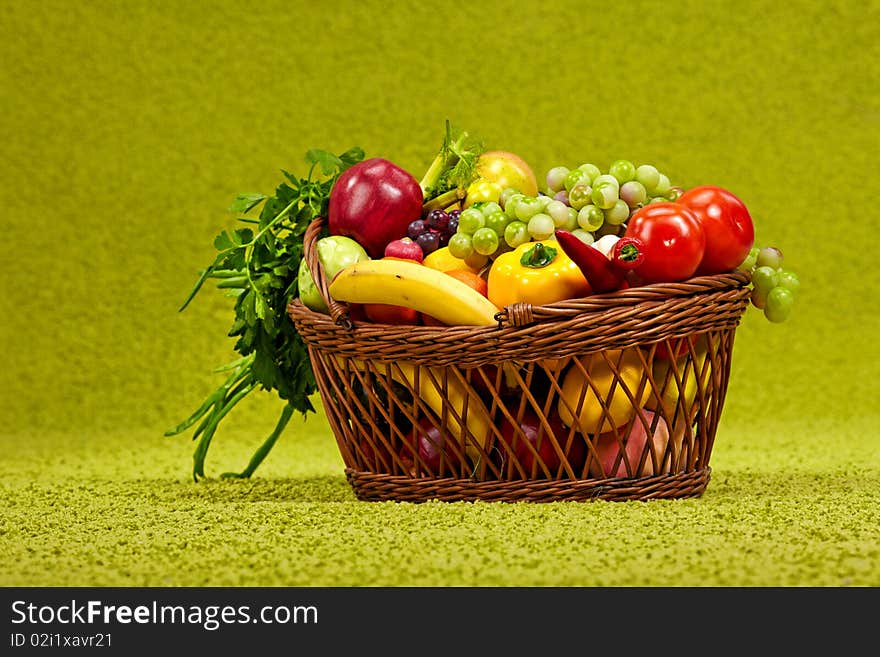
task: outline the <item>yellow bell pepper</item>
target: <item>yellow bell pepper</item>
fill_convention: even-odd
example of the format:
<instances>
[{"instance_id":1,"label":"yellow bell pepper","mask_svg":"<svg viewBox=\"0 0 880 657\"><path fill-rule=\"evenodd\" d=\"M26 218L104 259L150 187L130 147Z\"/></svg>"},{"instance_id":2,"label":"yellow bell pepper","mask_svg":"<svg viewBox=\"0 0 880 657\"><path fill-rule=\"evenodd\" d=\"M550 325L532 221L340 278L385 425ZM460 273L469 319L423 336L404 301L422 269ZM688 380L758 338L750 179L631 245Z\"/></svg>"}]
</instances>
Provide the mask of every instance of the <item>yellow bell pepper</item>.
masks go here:
<instances>
[{"instance_id":1,"label":"yellow bell pepper","mask_svg":"<svg viewBox=\"0 0 880 657\"><path fill-rule=\"evenodd\" d=\"M488 298L499 308L518 302L543 305L567 299L583 297L590 294L590 286L580 269L565 253L555 240L544 240L524 243L513 250L499 256L494 260L488 276Z\"/></svg>"}]
</instances>

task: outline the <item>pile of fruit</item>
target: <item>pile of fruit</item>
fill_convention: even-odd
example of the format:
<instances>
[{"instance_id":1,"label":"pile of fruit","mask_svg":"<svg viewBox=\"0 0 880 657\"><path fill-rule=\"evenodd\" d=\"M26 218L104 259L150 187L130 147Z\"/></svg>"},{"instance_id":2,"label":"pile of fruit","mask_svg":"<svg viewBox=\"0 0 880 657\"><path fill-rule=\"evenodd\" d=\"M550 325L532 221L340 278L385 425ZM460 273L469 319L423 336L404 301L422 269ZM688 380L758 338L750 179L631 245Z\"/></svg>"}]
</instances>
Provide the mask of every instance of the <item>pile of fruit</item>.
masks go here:
<instances>
[{"instance_id":1,"label":"pile of fruit","mask_svg":"<svg viewBox=\"0 0 880 657\"><path fill-rule=\"evenodd\" d=\"M652 165L616 160L604 171L591 162L572 169L560 165L547 170L542 190L532 169L521 157L508 151L494 150L479 153L468 186L428 198L430 187L387 159L373 158L354 165L341 174L329 195L328 218L329 234L318 242L318 253L335 300L349 303L355 320L391 324L494 324L497 311L516 301L539 305L653 283L684 281L692 277L749 270L754 281L753 304L775 323L788 319L799 283L795 272L782 269L782 253L777 247L755 247L753 221L744 203L727 189L706 185L687 189L671 185L668 177ZM300 298L310 309L327 312L304 261L299 271Z\"/></svg>"},{"instance_id":2,"label":"pile of fruit","mask_svg":"<svg viewBox=\"0 0 880 657\"><path fill-rule=\"evenodd\" d=\"M487 150L467 133L453 131L448 122L442 145L421 180L387 158L367 158L359 147L338 155L315 149L305 155L310 170L304 179L288 173L273 195L240 194L230 208L246 226L220 233L215 240L216 258L201 274L181 311L210 279L234 299L235 318L229 331L239 357L219 369L227 378L187 419L165 433L173 436L194 427L194 479L204 477L205 456L221 420L253 390L274 391L285 403L276 426L241 472L224 473L225 477L249 477L265 458L295 412L313 413L311 398L318 388L305 345L286 311L293 298L316 313L329 312L303 256L303 234L317 217L326 219L326 229L314 245L332 300L346 303L354 325L497 326L499 312L513 304L543 305L657 283L669 283L740 270L751 273L752 304L774 323L788 319L799 284L796 273L784 268L779 248L756 246L753 221L744 203L731 192L716 186L680 187L651 164L616 159L604 170L593 163L552 167L539 179L524 158L505 150ZM631 355L624 350L560 375L560 396L580 394L586 376L598 381L613 356L621 373ZM420 442L419 450L451 458L431 437L438 424L429 422L413 434ZM653 401L664 405L672 376L662 368L679 353L664 359L657 348L655 379L666 382ZM693 369L687 394L694 393L698 364L712 345L687 353L682 371ZM630 433L669 437L669 430L654 420L651 430L639 423L630 424ZM528 412L514 433L525 441L532 434ZM576 419L560 400L558 420L569 428ZM495 418L479 418L476 397L468 421L493 425ZM603 427L596 427L595 449L601 454ZM619 466L610 464L600 475L619 476ZM583 427L595 420L586 404L588 416L576 420ZM500 371L481 379L502 381ZM616 437L606 447L616 457ZM418 394L439 396L439 390L427 389ZM471 398L473 390L463 390L462 399Z\"/></svg>"}]
</instances>

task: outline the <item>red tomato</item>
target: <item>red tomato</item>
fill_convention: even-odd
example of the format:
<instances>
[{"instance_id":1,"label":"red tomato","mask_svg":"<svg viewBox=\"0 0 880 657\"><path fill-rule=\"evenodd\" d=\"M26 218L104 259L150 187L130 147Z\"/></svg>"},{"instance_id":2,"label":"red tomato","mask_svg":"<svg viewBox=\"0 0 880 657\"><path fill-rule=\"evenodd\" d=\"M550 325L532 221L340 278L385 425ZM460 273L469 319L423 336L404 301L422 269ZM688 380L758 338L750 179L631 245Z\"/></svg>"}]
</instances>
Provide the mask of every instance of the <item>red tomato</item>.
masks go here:
<instances>
[{"instance_id":1,"label":"red tomato","mask_svg":"<svg viewBox=\"0 0 880 657\"><path fill-rule=\"evenodd\" d=\"M701 222L706 236L706 246L703 259L697 270L697 275L709 275L733 271L748 255L754 243L754 226L748 210L742 201L730 192L717 186L699 186L686 191L676 201L690 208Z\"/></svg>"},{"instance_id":2,"label":"red tomato","mask_svg":"<svg viewBox=\"0 0 880 657\"><path fill-rule=\"evenodd\" d=\"M704 231L697 216L685 206L674 202L659 202L646 205L638 209L632 216L627 225L625 236L637 238L643 242L645 258L642 264L635 270L642 283L671 282L684 280L693 276L704 255L706 240Z\"/></svg>"}]
</instances>

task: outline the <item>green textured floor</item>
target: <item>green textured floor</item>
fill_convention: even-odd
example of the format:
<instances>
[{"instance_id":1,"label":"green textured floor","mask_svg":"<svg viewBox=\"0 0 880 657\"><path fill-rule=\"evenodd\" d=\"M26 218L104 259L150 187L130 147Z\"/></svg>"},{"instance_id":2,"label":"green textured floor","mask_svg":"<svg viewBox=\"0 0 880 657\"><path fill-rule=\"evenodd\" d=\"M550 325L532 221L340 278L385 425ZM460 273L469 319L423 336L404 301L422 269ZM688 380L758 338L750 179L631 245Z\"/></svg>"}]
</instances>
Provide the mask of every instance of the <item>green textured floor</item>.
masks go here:
<instances>
[{"instance_id":1,"label":"green textured floor","mask_svg":"<svg viewBox=\"0 0 880 657\"><path fill-rule=\"evenodd\" d=\"M880 6L875 2L620 3L609 8L578 3L434 3L388 10L381 2L262 2L249 9L236 2L2 2L0 60L4 288L0 300L0 338L6 350L0 370L0 585L547 585L880 586L880 470L877 230L877 153L880 149ZM619 157L655 164L684 186L715 183L737 192L753 212L759 243L778 245L804 288L790 322L773 326L752 308L738 330L730 386L711 461L713 476L703 498L677 501L530 505L361 503L354 499L323 415L295 420L253 480L191 482L191 442L162 436L219 383L210 369L231 359L229 300L207 291L182 315L175 312L199 270L212 258L212 237L232 219L223 211L238 191L272 191L282 168L303 173L304 150L315 147L340 151L356 144L420 174L435 152L446 117L479 133L493 147L516 151L542 173L555 164L607 163ZM208 474L241 468L273 424L279 403L257 396L228 419L209 452Z\"/></svg>"}]
</instances>

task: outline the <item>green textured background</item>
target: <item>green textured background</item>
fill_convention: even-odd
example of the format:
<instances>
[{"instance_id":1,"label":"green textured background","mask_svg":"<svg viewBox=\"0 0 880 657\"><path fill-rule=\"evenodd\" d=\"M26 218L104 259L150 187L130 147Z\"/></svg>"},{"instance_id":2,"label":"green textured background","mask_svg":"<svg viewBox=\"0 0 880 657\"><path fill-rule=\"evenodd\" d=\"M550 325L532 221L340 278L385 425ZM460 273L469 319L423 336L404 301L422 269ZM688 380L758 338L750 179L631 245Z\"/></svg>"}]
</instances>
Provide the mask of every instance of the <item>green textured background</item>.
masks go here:
<instances>
[{"instance_id":1,"label":"green textured background","mask_svg":"<svg viewBox=\"0 0 880 657\"><path fill-rule=\"evenodd\" d=\"M876 2L385 3L381 2L3 2L0 13L0 176L3 199L2 390L0 409L0 585L822 585L880 585L880 433L878 429L877 159L880 122L880 5ZM324 417L297 418L252 481L191 483L191 441L162 436L219 383L211 368L232 358L228 299L207 289L183 315L176 311L199 271L213 256L212 237L233 220L224 210L238 191L273 191L282 168L302 173L304 150L314 147L340 151L356 144L420 174L435 153L445 118L482 135L489 146L518 152L541 174L554 165L625 158L655 164L681 185L719 184L739 194L754 215L758 244L778 245L803 284L791 321L775 326L751 308L738 331L729 393L712 459L713 477L703 498L683 501L533 505L360 503L353 498ZM280 404L265 395L252 398L226 421L209 454L209 474L240 468L274 423Z\"/></svg>"}]
</instances>

